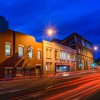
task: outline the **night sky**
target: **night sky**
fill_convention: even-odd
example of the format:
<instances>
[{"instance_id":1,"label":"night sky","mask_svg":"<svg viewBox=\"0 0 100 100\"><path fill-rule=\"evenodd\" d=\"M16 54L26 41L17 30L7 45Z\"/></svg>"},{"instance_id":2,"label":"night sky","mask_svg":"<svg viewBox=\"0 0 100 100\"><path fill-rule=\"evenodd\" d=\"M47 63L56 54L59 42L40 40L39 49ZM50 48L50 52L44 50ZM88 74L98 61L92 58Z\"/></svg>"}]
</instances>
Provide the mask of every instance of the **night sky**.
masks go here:
<instances>
[{"instance_id":1,"label":"night sky","mask_svg":"<svg viewBox=\"0 0 100 100\"><path fill-rule=\"evenodd\" d=\"M54 27L57 31L57 32L54 36L50 37L45 36L47 37L44 38L49 40L53 38L63 39L72 33L75 32L79 33L81 35L93 43L93 45L99 45L100 47L100 1L98 0L0 0L0 15L5 17L9 22L9 28L13 30L14 30L35 36L37 41L41 41L42 39L42 35L44 34L44 30L49 26L50 26ZM100 57L100 53L99 51L95 53L95 58Z\"/></svg>"}]
</instances>

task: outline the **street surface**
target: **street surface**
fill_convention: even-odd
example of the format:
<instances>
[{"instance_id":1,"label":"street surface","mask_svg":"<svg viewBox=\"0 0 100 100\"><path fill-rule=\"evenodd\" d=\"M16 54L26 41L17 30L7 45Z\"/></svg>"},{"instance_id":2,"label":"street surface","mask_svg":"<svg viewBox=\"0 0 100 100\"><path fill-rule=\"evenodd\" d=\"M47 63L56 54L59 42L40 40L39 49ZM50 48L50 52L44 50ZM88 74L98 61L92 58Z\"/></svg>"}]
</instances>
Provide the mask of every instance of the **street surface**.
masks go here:
<instances>
[{"instance_id":1,"label":"street surface","mask_svg":"<svg viewBox=\"0 0 100 100\"><path fill-rule=\"evenodd\" d=\"M75 73L69 72L63 73L59 73L55 75L49 75L45 77L32 78L28 79L17 80L7 81L1 81L0 84L0 100L100 100L100 72L98 71L83 71L81 72L73 72Z\"/></svg>"}]
</instances>

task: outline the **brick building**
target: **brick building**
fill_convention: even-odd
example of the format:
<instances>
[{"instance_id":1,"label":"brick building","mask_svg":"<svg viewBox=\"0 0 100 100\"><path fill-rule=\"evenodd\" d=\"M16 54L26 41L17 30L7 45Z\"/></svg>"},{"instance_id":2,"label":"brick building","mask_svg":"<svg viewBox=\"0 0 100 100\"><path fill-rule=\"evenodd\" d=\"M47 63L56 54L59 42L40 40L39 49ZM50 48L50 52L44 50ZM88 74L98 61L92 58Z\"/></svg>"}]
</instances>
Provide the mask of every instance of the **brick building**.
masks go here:
<instances>
[{"instance_id":1,"label":"brick building","mask_svg":"<svg viewBox=\"0 0 100 100\"><path fill-rule=\"evenodd\" d=\"M10 30L7 30L7 31L0 33L0 78L4 77L7 78L11 78L16 76L37 75L42 73L42 43L40 43L36 42L35 38L31 36Z\"/></svg>"}]
</instances>

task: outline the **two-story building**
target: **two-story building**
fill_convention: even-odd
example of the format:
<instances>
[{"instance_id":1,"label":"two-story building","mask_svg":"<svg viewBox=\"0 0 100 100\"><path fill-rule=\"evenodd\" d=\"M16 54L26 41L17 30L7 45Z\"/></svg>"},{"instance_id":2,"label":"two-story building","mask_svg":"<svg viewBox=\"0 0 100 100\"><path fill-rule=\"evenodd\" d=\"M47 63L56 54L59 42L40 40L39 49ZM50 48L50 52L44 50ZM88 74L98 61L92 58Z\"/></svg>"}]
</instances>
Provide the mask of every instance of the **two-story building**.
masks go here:
<instances>
[{"instance_id":1,"label":"two-story building","mask_svg":"<svg viewBox=\"0 0 100 100\"><path fill-rule=\"evenodd\" d=\"M56 43L50 42L44 40L43 43L43 64L44 68L43 66L43 71L45 74L59 72L74 71L76 70L76 50L74 50L69 47L64 46Z\"/></svg>"},{"instance_id":2,"label":"two-story building","mask_svg":"<svg viewBox=\"0 0 100 100\"><path fill-rule=\"evenodd\" d=\"M7 78L11 78L17 76L24 76L37 75L42 73L42 43L40 43L36 42L35 38L29 35L23 34L22 33L10 30L7 30L7 31L0 33L0 78L4 77Z\"/></svg>"}]
</instances>

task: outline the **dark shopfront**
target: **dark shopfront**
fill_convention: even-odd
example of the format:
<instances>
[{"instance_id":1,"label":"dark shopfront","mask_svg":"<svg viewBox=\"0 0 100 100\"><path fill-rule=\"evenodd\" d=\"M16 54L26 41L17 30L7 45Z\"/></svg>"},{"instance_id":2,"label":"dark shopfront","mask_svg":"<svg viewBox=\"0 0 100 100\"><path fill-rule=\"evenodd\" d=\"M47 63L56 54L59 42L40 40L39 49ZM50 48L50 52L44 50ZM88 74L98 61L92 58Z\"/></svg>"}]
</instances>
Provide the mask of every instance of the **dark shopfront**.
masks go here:
<instances>
[{"instance_id":1,"label":"dark shopfront","mask_svg":"<svg viewBox=\"0 0 100 100\"><path fill-rule=\"evenodd\" d=\"M26 67L17 67L16 70L16 76L31 76L35 75L35 68L34 67L30 68Z\"/></svg>"},{"instance_id":2,"label":"dark shopfront","mask_svg":"<svg viewBox=\"0 0 100 100\"><path fill-rule=\"evenodd\" d=\"M10 79L15 77L16 75L16 69L13 67L1 67L0 70L0 78Z\"/></svg>"},{"instance_id":3,"label":"dark shopfront","mask_svg":"<svg viewBox=\"0 0 100 100\"><path fill-rule=\"evenodd\" d=\"M24 67L23 70L23 75L26 76L34 76L35 74L35 67L29 68Z\"/></svg>"},{"instance_id":4,"label":"dark shopfront","mask_svg":"<svg viewBox=\"0 0 100 100\"><path fill-rule=\"evenodd\" d=\"M70 71L70 66L65 64L56 64L55 68L55 72L66 72Z\"/></svg>"},{"instance_id":5,"label":"dark shopfront","mask_svg":"<svg viewBox=\"0 0 100 100\"><path fill-rule=\"evenodd\" d=\"M36 68L36 75L42 75L42 70L41 66L37 65Z\"/></svg>"}]
</instances>

